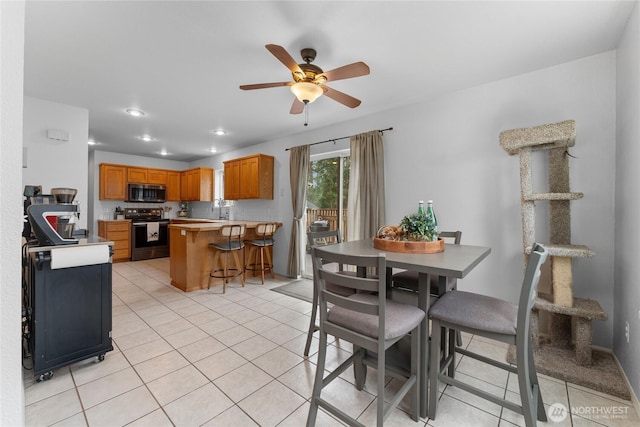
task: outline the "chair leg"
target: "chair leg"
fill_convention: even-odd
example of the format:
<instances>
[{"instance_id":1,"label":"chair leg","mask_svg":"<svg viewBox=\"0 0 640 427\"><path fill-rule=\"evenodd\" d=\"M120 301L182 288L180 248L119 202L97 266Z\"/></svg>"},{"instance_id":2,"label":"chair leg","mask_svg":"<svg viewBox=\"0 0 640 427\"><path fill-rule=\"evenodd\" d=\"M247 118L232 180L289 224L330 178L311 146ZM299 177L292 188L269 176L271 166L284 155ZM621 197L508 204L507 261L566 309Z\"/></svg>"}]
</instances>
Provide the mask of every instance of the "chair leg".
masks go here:
<instances>
[{"instance_id":1,"label":"chair leg","mask_svg":"<svg viewBox=\"0 0 640 427\"><path fill-rule=\"evenodd\" d=\"M307 427L311 427L315 426L318 408L317 400L319 399L323 385L324 373L326 357L327 338L327 334L321 331L320 336L320 344L315 377L309 412L306 424Z\"/></svg>"},{"instance_id":2,"label":"chair leg","mask_svg":"<svg viewBox=\"0 0 640 427\"><path fill-rule=\"evenodd\" d=\"M536 387L537 391L537 419L543 422L547 422L547 416L542 397L538 380L537 373L535 367L535 362L533 356L533 350L532 345L528 345L529 353L529 375L530 381L533 387Z\"/></svg>"},{"instance_id":3,"label":"chair leg","mask_svg":"<svg viewBox=\"0 0 640 427\"><path fill-rule=\"evenodd\" d=\"M264 247L260 247L259 252L260 250L260 263L261 269L260 267L261 275L261 283L264 284L265 277L264 273L265 269L264 264L264 252L265 248Z\"/></svg>"},{"instance_id":4,"label":"chair leg","mask_svg":"<svg viewBox=\"0 0 640 427\"><path fill-rule=\"evenodd\" d=\"M384 396L385 380L386 352L383 350L378 352L377 359L377 393L376 398L377 402L377 427L382 427L383 426L385 407Z\"/></svg>"},{"instance_id":5,"label":"chair leg","mask_svg":"<svg viewBox=\"0 0 640 427\"><path fill-rule=\"evenodd\" d=\"M269 271L272 278L275 278L275 275L273 271L273 265L269 248L265 248L265 253L267 261L267 265L269 266Z\"/></svg>"},{"instance_id":6,"label":"chair leg","mask_svg":"<svg viewBox=\"0 0 640 427\"><path fill-rule=\"evenodd\" d=\"M312 309L310 323L305 346L304 353L305 358L309 355L310 347L312 341L313 333L318 329L315 323L317 315L318 303L318 297L316 285L314 280L313 287L313 294Z\"/></svg>"},{"instance_id":7,"label":"chair leg","mask_svg":"<svg viewBox=\"0 0 640 427\"><path fill-rule=\"evenodd\" d=\"M456 332L456 345L459 347L463 346L461 333L458 329Z\"/></svg>"},{"instance_id":8,"label":"chair leg","mask_svg":"<svg viewBox=\"0 0 640 427\"><path fill-rule=\"evenodd\" d=\"M538 386L534 387L531 380L531 370L534 369L530 365L533 361L529 360L530 352L529 347L531 343L527 340L522 348L516 348L517 355L516 359L518 380L522 409L526 427L534 427L537 425L536 420L536 413L538 409L538 405L534 405L535 401L538 396L539 390Z\"/></svg>"},{"instance_id":9,"label":"chair leg","mask_svg":"<svg viewBox=\"0 0 640 427\"><path fill-rule=\"evenodd\" d=\"M244 275L244 268L242 268L243 264L242 265L239 259L238 252L238 251L233 250L235 251L232 251L235 263L239 272L240 272L240 276L242 285L243 288L245 286ZM226 271L225 270L225 275L227 275Z\"/></svg>"},{"instance_id":10,"label":"chair leg","mask_svg":"<svg viewBox=\"0 0 640 427\"><path fill-rule=\"evenodd\" d=\"M421 381L420 376L421 376L419 364L420 364L420 352L422 351L420 339L420 334L421 324L418 324L417 328L412 331L411 336L411 376L415 376L416 380L415 384L413 386L413 390L410 397L411 403L410 405L411 417L415 422L419 421L420 403L420 385Z\"/></svg>"},{"instance_id":11,"label":"chair leg","mask_svg":"<svg viewBox=\"0 0 640 427\"><path fill-rule=\"evenodd\" d=\"M438 378L440 371L441 330L440 323L436 320L432 319L432 327L430 349L430 361L429 359L430 370L429 375L430 379L429 384L430 388L429 392L428 419L435 420L436 416L439 391ZM426 399L425 395L422 399Z\"/></svg>"},{"instance_id":12,"label":"chair leg","mask_svg":"<svg viewBox=\"0 0 640 427\"><path fill-rule=\"evenodd\" d=\"M451 356L451 361L448 367L448 377L455 378L456 358L456 353L455 351L457 336L460 332L449 329L448 332L448 352L447 356Z\"/></svg>"}]
</instances>

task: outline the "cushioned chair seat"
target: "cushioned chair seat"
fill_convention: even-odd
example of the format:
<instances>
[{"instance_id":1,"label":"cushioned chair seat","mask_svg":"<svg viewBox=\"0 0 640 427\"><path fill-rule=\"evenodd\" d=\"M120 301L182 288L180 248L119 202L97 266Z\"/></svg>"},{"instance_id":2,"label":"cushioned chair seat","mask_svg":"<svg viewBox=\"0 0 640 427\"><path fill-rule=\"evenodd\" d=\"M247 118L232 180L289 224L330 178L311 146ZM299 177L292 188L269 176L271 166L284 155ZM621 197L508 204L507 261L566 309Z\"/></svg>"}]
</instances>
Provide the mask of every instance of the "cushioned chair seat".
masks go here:
<instances>
[{"instance_id":1,"label":"cushioned chair seat","mask_svg":"<svg viewBox=\"0 0 640 427\"><path fill-rule=\"evenodd\" d=\"M233 241L229 242L219 242L209 243L209 246L216 248L216 249L225 251L236 250L243 248L244 246L243 242Z\"/></svg>"},{"instance_id":2,"label":"cushioned chair seat","mask_svg":"<svg viewBox=\"0 0 640 427\"><path fill-rule=\"evenodd\" d=\"M264 247L269 246L273 246L274 244L274 239L270 238L266 238L268 239L253 239L245 240L245 243L250 243L256 246Z\"/></svg>"},{"instance_id":3,"label":"cushioned chair seat","mask_svg":"<svg viewBox=\"0 0 640 427\"><path fill-rule=\"evenodd\" d=\"M454 322L462 326L481 329L485 331L511 335L516 335L518 306L506 301L483 295L460 291L451 291L439 298L437 304L433 305L429 311L429 317L448 322Z\"/></svg>"},{"instance_id":4,"label":"cushioned chair seat","mask_svg":"<svg viewBox=\"0 0 640 427\"><path fill-rule=\"evenodd\" d=\"M391 300L387 300L385 306L385 340L394 339L407 334L414 329L421 322L424 317L424 311L416 307L405 304L397 303ZM337 306L332 308L328 312L328 321L352 330L372 338L378 338L378 327L379 325L378 316L360 313ZM350 299L377 304L378 300L377 295L359 293L348 297Z\"/></svg>"}]
</instances>

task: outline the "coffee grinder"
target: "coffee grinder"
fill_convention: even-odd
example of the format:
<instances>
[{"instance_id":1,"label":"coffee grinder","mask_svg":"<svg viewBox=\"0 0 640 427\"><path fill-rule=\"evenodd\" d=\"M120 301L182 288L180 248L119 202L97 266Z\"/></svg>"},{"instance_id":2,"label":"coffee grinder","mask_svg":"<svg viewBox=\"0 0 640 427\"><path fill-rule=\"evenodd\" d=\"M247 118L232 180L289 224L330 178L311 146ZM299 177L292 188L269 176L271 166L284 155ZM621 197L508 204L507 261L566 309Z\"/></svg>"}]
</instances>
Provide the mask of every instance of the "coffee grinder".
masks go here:
<instances>
[{"instance_id":1,"label":"coffee grinder","mask_svg":"<svg viewBox=\"0 0 640 427\"><path fill-rule=\"evenodd\" d=\"M69 188L52 188L50 196L43 195L31 197L31 204L27 208L28 219L32 229L40 246L78 244L78 239L73 237L75 228L77 224L78 205L73 203L77 190Z\"/></svg>"}]
</instances>

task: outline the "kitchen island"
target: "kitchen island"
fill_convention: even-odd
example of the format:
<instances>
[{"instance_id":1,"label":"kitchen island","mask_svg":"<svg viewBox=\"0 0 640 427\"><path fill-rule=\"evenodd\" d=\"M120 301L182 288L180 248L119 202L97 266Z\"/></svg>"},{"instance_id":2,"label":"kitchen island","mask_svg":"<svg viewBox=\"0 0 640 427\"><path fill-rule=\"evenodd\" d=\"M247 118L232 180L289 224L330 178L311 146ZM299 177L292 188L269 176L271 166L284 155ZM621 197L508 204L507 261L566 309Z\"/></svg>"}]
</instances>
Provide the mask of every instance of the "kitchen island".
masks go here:
<instances>
[{"instance_id":1,"label":"kitchen island","mask_svg":"<svg viewBox=\"0 0 640 427\"><path fill-rule=\"evenodd\" d=\"M220 230L223 225L245 224L246 228L245 240L258 238L255 232L256 226L264 221L223 220L193 219L179 218L169 223L170 243L170 276L172 285L186 292L207 288L209 281L209 273L214 268L213 264L215 251L209 248L209 243L226 239L220 235ZM276 222L277 228L281 227L282 223Z\"/></svg>"}]
</instances>

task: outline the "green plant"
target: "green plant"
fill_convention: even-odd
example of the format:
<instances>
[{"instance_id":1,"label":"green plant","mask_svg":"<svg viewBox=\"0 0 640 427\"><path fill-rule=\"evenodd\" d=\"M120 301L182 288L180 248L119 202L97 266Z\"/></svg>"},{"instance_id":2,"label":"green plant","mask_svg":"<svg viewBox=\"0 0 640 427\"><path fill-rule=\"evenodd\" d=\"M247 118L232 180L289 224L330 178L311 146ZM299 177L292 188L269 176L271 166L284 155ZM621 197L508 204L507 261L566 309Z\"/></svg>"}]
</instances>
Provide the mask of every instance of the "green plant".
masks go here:
<instances>
[{"instance_id":1,"label":"green plant","mask_svg":"<svg viewBox=\"0 0 640 427\"><path fill-rule=\"evenodd\" d=\"M414 213L406 216L402 219L399 225L406 233L408 240L423 240L430 241L437 240L437 227L433 218L428 217L427 214Z\"/></svg>"}]
</instances>

